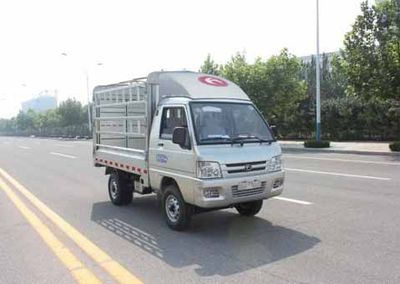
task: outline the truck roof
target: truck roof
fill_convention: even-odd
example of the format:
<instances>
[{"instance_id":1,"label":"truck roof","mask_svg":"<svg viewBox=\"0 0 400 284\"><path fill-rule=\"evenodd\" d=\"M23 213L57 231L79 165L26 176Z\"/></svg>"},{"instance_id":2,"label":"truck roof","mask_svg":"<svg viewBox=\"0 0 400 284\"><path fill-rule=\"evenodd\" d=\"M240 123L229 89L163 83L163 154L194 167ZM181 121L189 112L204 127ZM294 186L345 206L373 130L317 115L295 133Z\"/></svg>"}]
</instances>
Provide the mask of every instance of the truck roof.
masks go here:
<instances>
[{"instance_id":1,"label":"truck roof","mask_svg":"<svg viewBox=\"0 0 400 284\"><path fill-rule=\"evenodd\" d=\"M160 98L165 97L178 97L176 96L187 97L193 99L236 99L249 101L249 98L239 86L232 82L221 77L202 73L187 71L162 71L160 72L154 72L149 74L147 78L147 83L159 85L159 90Z\"/></svg>"}]
</instances>

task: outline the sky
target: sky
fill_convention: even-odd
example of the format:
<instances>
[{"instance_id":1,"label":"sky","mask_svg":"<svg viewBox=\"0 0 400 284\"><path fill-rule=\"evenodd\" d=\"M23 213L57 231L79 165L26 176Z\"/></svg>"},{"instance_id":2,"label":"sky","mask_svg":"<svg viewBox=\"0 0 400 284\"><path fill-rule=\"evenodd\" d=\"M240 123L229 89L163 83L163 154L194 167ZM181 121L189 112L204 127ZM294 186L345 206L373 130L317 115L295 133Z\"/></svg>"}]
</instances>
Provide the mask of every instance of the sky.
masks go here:
<instances>
[{"instance_id":1,"label":"sky","mask_svg":"<svg viewBox=\"0 0 400 284\"><path fill-rule=\"evenodd\" d=\"M83 103L87 102L87 77L90 91L97 85L117 82L144 76L153 71L164 70L197 70L209 53L217 63L224 63L237 52L245 52L250 63L258 56L265 58L278 53L285 47L294 55L303 56L316 53L316 0L167 0L150 0L142 1L128 0L98 1L86 0L34 0L6 0L0 2L0 118L9 118L17 114L23 101L37 96L43 90L57 90L58 102L74 97ZM321 53L339 50L343 45L344 34L350 30L355 18L360 12L360 0L320 0L320 43Z\"/></svg>"}]
</instances>

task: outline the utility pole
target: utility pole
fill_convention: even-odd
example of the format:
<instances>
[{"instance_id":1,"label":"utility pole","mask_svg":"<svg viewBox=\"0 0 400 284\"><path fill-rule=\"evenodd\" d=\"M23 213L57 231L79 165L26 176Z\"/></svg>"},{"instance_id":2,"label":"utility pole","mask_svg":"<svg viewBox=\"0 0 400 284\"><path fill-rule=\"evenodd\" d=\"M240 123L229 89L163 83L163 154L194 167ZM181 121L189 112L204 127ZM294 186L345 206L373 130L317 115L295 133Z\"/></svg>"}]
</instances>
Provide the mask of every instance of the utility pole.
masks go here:
<instances>
[{"instance_id":1,"label":"utility pole","mask_svg":"<svg viewBox=\"0 0 400 284\"><path fill-rule=\"evenodd\" d=\"M316 64L316 141L320 143L321 130L320 125L321 127L321 116L320 95L320 60L319 39L319 0L316 0L316 34L317 43Z\"/></svg>"}]
</instances>

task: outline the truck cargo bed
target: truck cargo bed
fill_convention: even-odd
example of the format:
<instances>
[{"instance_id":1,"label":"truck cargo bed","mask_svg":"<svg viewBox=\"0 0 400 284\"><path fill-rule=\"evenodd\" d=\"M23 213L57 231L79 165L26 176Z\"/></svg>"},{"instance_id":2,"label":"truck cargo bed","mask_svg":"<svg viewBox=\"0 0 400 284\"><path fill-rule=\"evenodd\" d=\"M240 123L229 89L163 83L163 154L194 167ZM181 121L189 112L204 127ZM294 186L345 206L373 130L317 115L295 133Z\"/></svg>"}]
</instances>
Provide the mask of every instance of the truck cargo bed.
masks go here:
<instances>
[{"instance_id":1,"label":"truck cargo bed","mask_svg":"<svg viewBox=\"0 0 400 284\"><path fill-rule=\"evenodd\" d=\"M147 174L147 156L149 123L151 100L151 88L142 80L105 86L100 86L95 88L93 94L93 103L94 123L93 136L94 134L93 152L94 164L97 166L104 166L111 167L140 175Z\"/></svg>"}]
</instances>

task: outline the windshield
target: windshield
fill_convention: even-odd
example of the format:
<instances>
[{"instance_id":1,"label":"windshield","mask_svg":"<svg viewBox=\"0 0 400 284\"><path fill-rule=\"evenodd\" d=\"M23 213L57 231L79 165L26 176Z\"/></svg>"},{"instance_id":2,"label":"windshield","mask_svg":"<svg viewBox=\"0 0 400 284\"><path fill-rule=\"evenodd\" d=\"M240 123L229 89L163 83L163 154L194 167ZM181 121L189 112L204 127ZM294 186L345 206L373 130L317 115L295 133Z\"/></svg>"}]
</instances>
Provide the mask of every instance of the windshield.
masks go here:
<instances>
[{"instance_id":1,"label":"windshield","mask_svg":"<svg viewBox=\"0 0 400 284\"><path fill-rule=\"evenodd\" d=\"M274 140L268 127L265 121L252 104L234 103L197 102L190 104L194 126L196 139L198 144L216 144L233 143L235 142L242 143L269 142Z\"/></svg>"}]
</instances>

